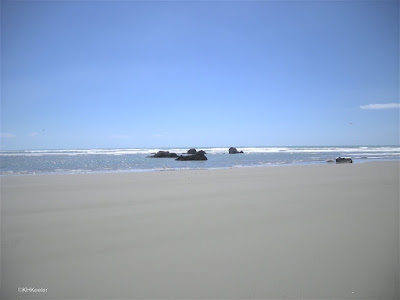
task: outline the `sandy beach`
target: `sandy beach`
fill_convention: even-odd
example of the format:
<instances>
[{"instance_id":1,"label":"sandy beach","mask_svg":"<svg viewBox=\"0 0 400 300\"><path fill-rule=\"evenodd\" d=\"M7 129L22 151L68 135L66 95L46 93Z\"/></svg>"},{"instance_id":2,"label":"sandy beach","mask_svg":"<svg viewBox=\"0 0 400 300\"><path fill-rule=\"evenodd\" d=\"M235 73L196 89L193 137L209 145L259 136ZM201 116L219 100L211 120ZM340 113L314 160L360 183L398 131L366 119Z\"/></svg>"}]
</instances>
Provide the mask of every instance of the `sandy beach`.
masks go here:
<instances>
[{"instance_id":1,"label":"sandy beach","mask_svg":"<svg viewBox=\"0 0 400 300\"><path fill-rule=\"evenodd\" d=\"M399 162L375 162L361 164L293 166L278 167L107 174L8 176L1 177L1 298L8 299L195 299L317 299L396 299L400 298L399 283Z\"/></svg>"}]
</instances>

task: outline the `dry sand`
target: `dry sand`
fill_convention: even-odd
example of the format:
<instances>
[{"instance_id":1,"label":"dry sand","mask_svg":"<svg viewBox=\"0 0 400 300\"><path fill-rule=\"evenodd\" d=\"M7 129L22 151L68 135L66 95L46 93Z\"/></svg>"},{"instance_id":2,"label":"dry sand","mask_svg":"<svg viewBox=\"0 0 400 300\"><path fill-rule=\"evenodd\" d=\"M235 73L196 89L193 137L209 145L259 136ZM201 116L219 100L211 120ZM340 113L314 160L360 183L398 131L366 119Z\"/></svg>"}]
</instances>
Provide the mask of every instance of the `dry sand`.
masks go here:
<instances>
[{"instance_id":1,"label":"dry sand","mask_svg":"<svg viewBox=\"0 0 400 300\"><path fill-rule=\"evenodd\" d=\"M1 297L8 299L44 298L51 299L85 299L89 298L112 299L165 298L260 298L399 299L399 161L360 164L304 166L116 174L102 174L1 177ZM47 292L32 292L17 288L47 288Z\"/></svg>"}]
</instances>

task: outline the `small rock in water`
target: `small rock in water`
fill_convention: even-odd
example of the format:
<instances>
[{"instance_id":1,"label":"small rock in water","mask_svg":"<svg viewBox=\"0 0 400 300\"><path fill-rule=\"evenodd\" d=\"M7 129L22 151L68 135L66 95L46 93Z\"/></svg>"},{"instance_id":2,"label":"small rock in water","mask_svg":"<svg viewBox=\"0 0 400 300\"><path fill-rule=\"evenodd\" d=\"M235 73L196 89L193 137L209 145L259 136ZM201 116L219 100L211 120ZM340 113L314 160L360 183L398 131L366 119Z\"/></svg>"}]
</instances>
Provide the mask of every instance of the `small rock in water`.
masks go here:
<instances>
[{"instance_id":1,"label":"small rock in water","mask_svg":"<svg viewBox=\"0 0 400 300\"><path fill-rule=\"evenodd\" d=\"M236 154L243 153L243 151L240 151L240 152L234 147L230 147L229 150L229 154Z\"/></svg>"},{"instance_id":2,"label":"small rock in water","mask_svg":"<svg viewBox=\"0 0 400 300\"><path fill-rule=\"evenodd\" d=\"M336 163L353 163L352 159L350 158L343 158L339 157L337 158L336 159Z\"/></svg>"},{"instance_id":3,"label":"small rock in water","mask_svg":"<svg viewBox=\"0 0 400 300\"><path fill-rule=\"evenodd\" d=\"M158 151L157 153L151 156L148 157L157 158L175 158L179 156L175 153L171 153L168 151Z\"/></svg>"},{"instance_id":4,"label":"small rock in water","mask_svg":"<svg viewBox=\"0 0 400 300\"><path fill-rule=\"evenodd\" d=\"M189 155L185 156L182 155L176 158L176 160L181 161L185 161L202 160L207 160L207 157L205 155L205 151L199 150L201 151L196 152L196 154Z\"/></svg>"},{"instance_id":5,"label":"small rock in water","mask_svg":"<svg viewBox=\"0 0 400 300\"><path fill-rule=\"evenodd\" d=\"M186 152L188 153L186 154L196 154L197 150L196 152L196 149L192 148Z\"/></svg>"}]
</instances>

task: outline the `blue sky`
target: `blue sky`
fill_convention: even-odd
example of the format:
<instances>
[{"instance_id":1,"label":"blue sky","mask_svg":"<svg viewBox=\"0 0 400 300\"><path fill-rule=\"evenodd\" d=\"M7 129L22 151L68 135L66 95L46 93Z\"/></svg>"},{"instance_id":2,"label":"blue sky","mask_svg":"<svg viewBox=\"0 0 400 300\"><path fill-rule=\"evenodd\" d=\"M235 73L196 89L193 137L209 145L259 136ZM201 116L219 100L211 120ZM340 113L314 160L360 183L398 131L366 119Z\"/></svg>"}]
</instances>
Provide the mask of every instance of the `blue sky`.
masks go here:
<instances>
[{"instance_id":1,"label":"blue sky","mask_svg":"<svg viewBox=\"0 0 400 300\"><path fill-rule=\"evenodd\" d=\"M161 1L5 1L1 5L1 149L32 149L197 146L351 145L399 145L399 1L389 1Z\"/></svg>"}]
</instances>

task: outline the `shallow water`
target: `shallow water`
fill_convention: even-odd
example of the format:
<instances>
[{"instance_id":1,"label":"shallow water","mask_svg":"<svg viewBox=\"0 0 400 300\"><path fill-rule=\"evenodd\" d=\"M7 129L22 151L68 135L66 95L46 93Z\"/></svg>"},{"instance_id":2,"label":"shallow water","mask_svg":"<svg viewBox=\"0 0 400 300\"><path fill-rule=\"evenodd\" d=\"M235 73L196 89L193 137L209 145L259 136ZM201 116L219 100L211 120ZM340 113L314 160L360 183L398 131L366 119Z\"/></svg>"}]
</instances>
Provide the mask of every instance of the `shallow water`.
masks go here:
<instances>
[{"instance_id":1,"label":"shallow water","mask_svg":"<svg viewBox=\"0 0 400 300\"><path fill-rule=\"evenodd\" d=\"M135 172L192 169L212 169L279 165L308 164L325 164L329 160L333 160L337 157L351 157L355 163L360 162L388 160L400 160L400 146L357 146L353 147L327 146L325 147L238 147L238 150L243 150L244 154L228 155L228 147L198 148L206 151L207 161L176 161L172 158L149 158L148 156L160 150L165 150L179 154L187 152L188 148L147 148L141 149L137 148L127 149L70 149L48 150L0 151L0 175L64 173L122 172Z\"/></svg>"}]
</instances>

